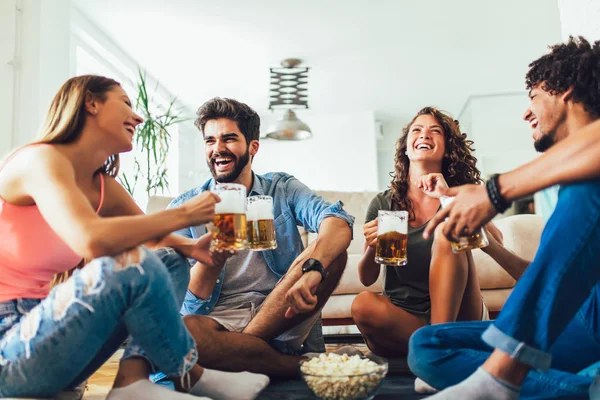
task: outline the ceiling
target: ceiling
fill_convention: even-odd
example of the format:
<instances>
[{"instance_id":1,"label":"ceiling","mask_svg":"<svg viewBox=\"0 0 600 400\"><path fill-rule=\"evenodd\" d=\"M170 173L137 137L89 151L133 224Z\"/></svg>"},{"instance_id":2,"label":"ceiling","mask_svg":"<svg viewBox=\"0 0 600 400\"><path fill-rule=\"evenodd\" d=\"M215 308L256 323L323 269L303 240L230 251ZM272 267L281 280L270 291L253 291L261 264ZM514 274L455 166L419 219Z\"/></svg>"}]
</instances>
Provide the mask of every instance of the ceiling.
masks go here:
<instances>
[{"instance_id":1,"label":"ceiling","mask_svg":"<svg viewBox=\"0 0 600 400\"><path fill-rule=\"evenodd\" d=\"M268 106L269 67L276 67L283 58L298 57L310 68L309 89L310 113L323 115L372 109L380 119L401 121L409 118L422 106L432 104L458 115L470 95L510 92L524 90L524 74L529 62L547 50L547 46L560 41L560 24L557 0L454 0L409 1L405 0L252 0L125 0L73 0L74 6L193 110L213 96L234 97L265 113Z\"/></svg>"}]
</instances>

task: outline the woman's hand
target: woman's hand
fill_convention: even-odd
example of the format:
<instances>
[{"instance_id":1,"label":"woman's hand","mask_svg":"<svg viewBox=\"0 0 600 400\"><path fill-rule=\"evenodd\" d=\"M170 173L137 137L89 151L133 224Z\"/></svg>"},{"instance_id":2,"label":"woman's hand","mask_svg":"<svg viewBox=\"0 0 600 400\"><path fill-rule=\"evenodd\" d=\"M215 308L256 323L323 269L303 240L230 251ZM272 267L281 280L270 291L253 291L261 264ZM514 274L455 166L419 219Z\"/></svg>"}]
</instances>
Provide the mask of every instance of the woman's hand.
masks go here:
<instances>
[{"instance_id":1,"label":"woman's hand","mask_svg":"<svg viewBox=\"0 0 600 400\"><path fill-rule=\"evenodd\" d=\"M204 191L204 192L185 203L180 207L184 207L187 215L190 221L190 225L202 225L213 221L215 214L215 204L221 201L219 196L209 191Z\"/></svg>"},{"instance_id":2,"label":"woman's hand","mask_svg":"<svg viewBox=\"0 0 600 400\"><path fill-rule=\"evenodd\" d=\"M424 193L433 198L439 199L445 192L449 188L442 174L440 173L432 173L423 176L418 180L417 185Z\"/></svg>"},{"instance_id":3,"label":"woman's hand","mask_svg":"<svg viewBox=\"0 0 600 400\"><path fill-rule=\"evenodd\" d=\"M365 224L363 228L363 233L365 237L367 245L370 247L375 248L377 243L378 231L378 220L376 217L375 219Z\"/></svg>"}]
</instances>

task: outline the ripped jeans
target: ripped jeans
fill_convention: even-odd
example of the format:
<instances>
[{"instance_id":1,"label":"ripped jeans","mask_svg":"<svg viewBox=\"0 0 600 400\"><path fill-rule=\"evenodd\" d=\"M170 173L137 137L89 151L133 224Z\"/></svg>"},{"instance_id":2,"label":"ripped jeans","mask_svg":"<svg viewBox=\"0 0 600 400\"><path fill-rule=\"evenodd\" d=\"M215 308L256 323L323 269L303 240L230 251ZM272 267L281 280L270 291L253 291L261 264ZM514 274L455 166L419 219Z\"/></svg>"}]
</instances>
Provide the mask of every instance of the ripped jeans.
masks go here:
<instances>
[{"instance_id":1,"label":"ripped jeans","mask_svg":"<svg viewBox=\"0 0 600 400\"><path fill-rule=\"evenodd\" d=\"M188 261L170 248L159 249L154 253L142 246L115 257L106 257L95 259L80 270L76 270L69 280L55 287L44 300L21 299L0 303L0 397L51 397L60 391L74 387L87 379L114 354L126 338L130 336L123 358L142 357L149 361L154 370L159 369L172 376L185 376L197 360L196 345L178 313L186 292L190 272Z\"/></svg>"}]
</instances>

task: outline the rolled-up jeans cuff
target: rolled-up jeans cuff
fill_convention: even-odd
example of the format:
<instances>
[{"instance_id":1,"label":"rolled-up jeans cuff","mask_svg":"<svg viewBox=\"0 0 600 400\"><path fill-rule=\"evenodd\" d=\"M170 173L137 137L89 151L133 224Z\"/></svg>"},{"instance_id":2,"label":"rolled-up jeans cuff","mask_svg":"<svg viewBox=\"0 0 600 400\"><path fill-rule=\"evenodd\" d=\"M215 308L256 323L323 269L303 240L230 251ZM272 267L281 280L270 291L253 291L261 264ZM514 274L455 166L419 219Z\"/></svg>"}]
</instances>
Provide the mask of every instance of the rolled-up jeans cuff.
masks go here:
<instances>
[{"instance_id":1,"label":"rolled-up jeans cuff","mask_svg":"<svg viewBox=\"0 0 600 400\"><path fill-rule=\"evenodd\" d=\"M506 353L517 360L535 369L543 372L547 372L551 365L552 355L534 348L507 335L491 324L486 331L482 334L482 340L491 346Z\"/></svg>"}]
</instances>

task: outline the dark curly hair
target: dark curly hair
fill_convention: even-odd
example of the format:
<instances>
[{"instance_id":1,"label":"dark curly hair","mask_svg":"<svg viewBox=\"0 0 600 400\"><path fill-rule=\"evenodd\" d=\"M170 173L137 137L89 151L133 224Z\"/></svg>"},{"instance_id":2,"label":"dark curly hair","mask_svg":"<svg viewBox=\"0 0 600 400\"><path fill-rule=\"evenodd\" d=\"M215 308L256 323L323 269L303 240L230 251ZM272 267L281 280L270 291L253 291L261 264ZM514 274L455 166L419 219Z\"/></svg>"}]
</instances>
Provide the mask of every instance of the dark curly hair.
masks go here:
<instances>
[{"instance_id":1,"label":"dark curly hair","mask_svg":"<svg viewBox=\"0 0 600 400\"><path fill-rule=\"evenodd\" d=\"M240 131L245 137L248 146L252 140L259 140L260 132L260 117L253 109L246 104L233 99L216 97L203 104L197 111L197 118L195 122L196 127L204 134L204 128L206 123L210 120L225 118L235 121Z\"/></svg>"},{"instance_id":2,"label":"dark curly hair","mask_svg":"<svg viewBox=\"0 0 600 400\"><path fill-rule=\"evenodd\" d=\"M432 115L442 127L444 135L446 152L442 162L442 173L449 187L466 184L481 183L480 171L476 167L477 159L471 154L473 141L466 139L466 134L460 132L459 122L447 114L433 107L425 107L418 112L408 125L404 127L401 136L396 143L395 164L395 172L390 174L393 178L390 187L392 195L392 210L407 210L409 214L409 219L414 221L415 217L412 202L408 197L409 181L408 177L410 161L406 154L408 133L415 120L422 115Z\"/></svg>"},{"instance_id":3,"label":"dark curly hair","mask_svg":"<svg viewBox=\"0 0 600 400\"><path fill-rule=\"evenodd\" d=\"M575 38L571 36L567 43L562 43L549 47L552 51L529 64L530 68L526 75L526 86L528 91L542 82L542 89L553 94L562 94L572 87L572 101L583 104L585 110L596 118L600 118L600 40L591 44L582 37Z\"/></svg>"}]
</instances>

